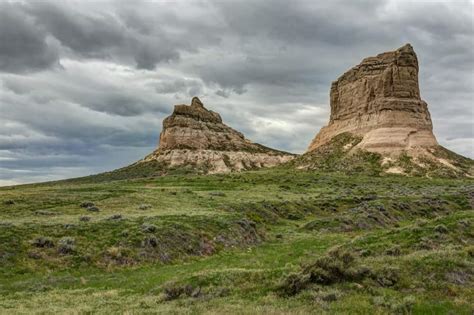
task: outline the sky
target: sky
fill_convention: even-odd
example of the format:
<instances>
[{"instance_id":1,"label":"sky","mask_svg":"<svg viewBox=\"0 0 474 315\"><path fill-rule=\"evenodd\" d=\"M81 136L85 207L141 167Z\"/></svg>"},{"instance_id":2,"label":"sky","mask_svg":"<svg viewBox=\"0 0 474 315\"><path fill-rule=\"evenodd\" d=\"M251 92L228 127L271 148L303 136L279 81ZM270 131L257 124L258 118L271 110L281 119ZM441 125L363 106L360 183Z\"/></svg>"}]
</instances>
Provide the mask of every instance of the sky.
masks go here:
<instances>
[{"instance_id":1,"label":"sky","mask_svg":"<svg viewBox=\"0 0 474 315\"><path fill-rule=\"evenodd\" d=\"M439 143L455 152L474 158L474 23L473 1L454 0L438 1L369 0L349 1L290 1L286 0L190 1L14 1L0 0L0 186L82 176L118 168L139 160L156 148L163 118L171 113L175 104L189 104L192 96L199 96L207 108L219 112L225 123L242 132L251 140L278 149L298 153L304 152L311 140L329 118L329 88L332 81L364 58L411 43L419 57L421 96L428 104Z\"/></svg>"}]
</instances>

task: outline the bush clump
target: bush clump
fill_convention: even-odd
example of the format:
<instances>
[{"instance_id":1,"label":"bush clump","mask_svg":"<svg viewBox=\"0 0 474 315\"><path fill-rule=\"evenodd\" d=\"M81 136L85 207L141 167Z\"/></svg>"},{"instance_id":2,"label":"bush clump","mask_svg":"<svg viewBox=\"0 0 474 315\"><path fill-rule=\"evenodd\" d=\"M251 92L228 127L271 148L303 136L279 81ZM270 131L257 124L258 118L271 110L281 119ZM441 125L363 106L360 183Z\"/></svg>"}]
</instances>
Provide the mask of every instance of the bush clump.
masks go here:
<instances>
[{"instance_id":1,"label":"bush clump","mask_svg":"<svg viewBox=\"0 0 474 315\"><path fill-rule=\"evenodd\" d=\"M139 210L147 210L153 207L149 204L140 204L138 207Z\"/></svg>"},{"instance_id":2,"label":"bush clump","mask_svg":"<svg viewBox=\"0 0 474 315\"><path fill-rule=\"evenodd\" d=\"M199 287L196 288L189 284L177 284L173 282L171 282L164 285L163 294L164 292L164 298L167 302L168 301L174 300L180 298L181 296L192 297L198 297L201 293L201 288Z\"/></svg>"},{"instance_id":3,"label":"bush clump","mask_svg":"<svg viewBox=\"0 0 474 315\"><path fill-rule=\"evenodd\" d=\"M396 285L399 282L400 278L400 273L399 269L392 267L385 267L372 276L382 287L392 287Z\"/></svg>"},{"instance_id":4,"label":"bush clump","mask_svg":"<svg viewBox=\"0 0 474 315\"><path fill-rule=\"evenodd\" d=\"M290 273L282 282L280 285L280 293L285 296L292 296L297 294L306 288L310 283L310 276L309 274L299 273Z\"/></svg>"},{"instance_id":5,"label":"bush clump","mask_svg":"<svg viewBox=\"0 0 474 315\"><path fill-rule=\"evenodd\" d=\"M366 267L357 265L355 256L351 252L343 251L338 249L330 252L325 256L319 259L314 263L303 268L303 270L299 273L292 273L285 279L283 281L279 288L282 295L290 296L298 293L312 283L323 285L330 285L336 283L358 281L363 279L371 274L370 270Z\"/></svg>"},{"instance_id":6,"label":"bush clump","mask_svg":"<svg viewBox=\"0 0 474 315\"><path fill-rule=\"evenodd\" d=\"M334 293L330 293L323 295L321 299L326 302L333 302L337 300L338 298L337 294L333 292Z\"/></svg>"},{"instance_id":7,"label":"bush clump","mask_svg":"<svg viewBox=\"0 0 474 315\"><path fill-rule=\"evenodd\" d=\"M47 237L40 236L40 237L35 238L31 243L33 246L43 248L49 248L54 247L54 242L51 238Z\"/></svg>"},{"instance_id":8,"label":"bush clump","mask_svg":"<svg viewBox=\"0 0 474 315\"><path fill-rule=\"evenodd\" d=\"M156 225L152 224L144 223L141 227L142 231L148 233L152 233L157 231L158 229L158 227Z\"/></svg>"},{"instance_id":9,"label":"bush clump","mask_svg":"<svg viewBox=\"0 0 474 315\"><path fill-rule=\"evenodd\" d=\"M133 252L131 249L122 247L120 246L113 246L108 248L105 252L105 259L110 263L124 266L127 265L132 265L136 263L136 261L134 257Z\"/></svg>"},{"instance_id":10,"label":"bush clump","mask_svg":"<svg viewBox=\"0 0 474 315\"><path fill-rule=\"evenodd\" d=\"M225 193L218 191L214 192L210 192L209 195L211 196L222 197L226 196Z\"/></svg>"},{"instance_id":11,"label":"bush clump","mask_svg":"<svg viewBox=\"0 0 474 315\"><path fill-rule=\"evenodd\" d=\"M439 225L438 225L433 229L437 232L443 234L448 233L448 229L445 225L441 224Z\"/></svg>"},{"instance_id":12,"label":"bush clump","mask_svg":"<svg viewBox=\"0 0 474 315\"><path fill-rule=\"evenodd\" d=\"M158 246L158 240L155 235L150 235L145 237L142 243L143 247L153 247L153 248Z\"/></svg>"},{"instance_id":13,"label":"bush clump","mask_svg":"<svg viewBox=\"0 0 474 315\"><path fill-rule=\"evenodd\" d=\"M99 212L100 210L99 208L95 206L90 206L92 207L88 207L87 210L91 212Z\"/></svg>"},{"instance_id":14,"label":"bush clump","mask_svg":"<svg viewBox=\"0 0 474 315\"><path fill-rule=\"evenodd\" d=\"M49 216L54 215L57 213L45 210L38 210L34 212L36 214L34 215L38 215Z\"/></svg>"},{"instance_id":15,"label":"bush clump","mask_svg":"<svg viewBox=\"0 0 474 315\"><path fill-rule=\"evenodd\" d=\"M465 250L469 257L474 258L474 246L470 245L472 246L468 246Z\"/></svg>"},{"instance_id":16,"label":"bush clump","mask_svg":"<svg viewBox=\"0 0 474 315\"><path fill-rule=\"evenodd\" d=\"M111 216L107 219L110 220L119 220L123 219L123 216L120 214L115 214Z\"/></svg>"},{"instance_id":17,"label":"bush clump","mask_svg":"<svg viewBox=\"0 0 474 315\"><path fill-rule=\"evenodd\" d=\"M91 212L97 212L101 210L94 204L95 203L88 201L84 201L86 202L82 202L80 205L81 208L84 208Z\"/></svg>"},{"instance_id":18,"label":"bush clump","mask_svg":"<svg viewBox=\"0 0 474 315\"><path fill-rule=\"evenodd\" d=\"M82 202L80 205L81 208L89 208L95 206L95 204L89 201L85 201L87 202Z\"/></svg>"},{"instance_id":19,"label":"bush clump","mask_svg":"<svg viewBox=\"0 0 474 315\"><path fill-rule=\"evenodd\" d=\"M327 285L339 282L354 281L362 280L362 279L370 274L370 270L366 267L361 267L357 266L355 256L351 253L346 251L336 250L331 252L326 256L319 259L313 264L305 268L305 273L309 273L311 282L320 284Z\"/></svg>"},{"instance_id":20,"label":"bush clump","mask_svg":"<svg viewBox=\"0 0 474 315\"><path fill-rule=\"evenodd\" d=\"M395 246L386 250L385 253L386 255L395 256L400 256L401 254L401 247L399 245L395 245Z\"/></svg>"},{"instance_id":21,"label":"bush clump","mask_svg":"<svg viewBox=\"0 0 474 315\"><path fill-rule=\"evenodd\" d=\"M61 254L72 254L75 250L75 239L71 237L64 237L60 239L58 243L58 252Z\"/></svg>"}]
</instances>

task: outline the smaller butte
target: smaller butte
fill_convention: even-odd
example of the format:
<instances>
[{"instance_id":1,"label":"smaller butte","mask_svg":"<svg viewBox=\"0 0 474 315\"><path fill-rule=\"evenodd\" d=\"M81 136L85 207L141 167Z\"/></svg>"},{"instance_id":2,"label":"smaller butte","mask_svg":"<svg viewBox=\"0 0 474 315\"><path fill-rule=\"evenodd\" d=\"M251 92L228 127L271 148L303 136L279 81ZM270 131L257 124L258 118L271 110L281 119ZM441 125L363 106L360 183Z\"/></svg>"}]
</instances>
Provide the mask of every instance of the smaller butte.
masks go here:
<instances>
[{"instance_id":1,"label":"smaller butte","mask_svg":"<svg viewBox=\"0 0 474 315\"><path fill-rule=\"evenodd\" d=\"M204 173L223 173L275 166L295 158L293 154L275 150L253 142L245 138L243 134L224 124L220 115L213 111L206 109L198 97L194 97L189 105L175 105L173 114L164 119L158 147L155 151L138 163L156 161L168 168L188 168L198 170Z\"/></svg>"}]
</instances>

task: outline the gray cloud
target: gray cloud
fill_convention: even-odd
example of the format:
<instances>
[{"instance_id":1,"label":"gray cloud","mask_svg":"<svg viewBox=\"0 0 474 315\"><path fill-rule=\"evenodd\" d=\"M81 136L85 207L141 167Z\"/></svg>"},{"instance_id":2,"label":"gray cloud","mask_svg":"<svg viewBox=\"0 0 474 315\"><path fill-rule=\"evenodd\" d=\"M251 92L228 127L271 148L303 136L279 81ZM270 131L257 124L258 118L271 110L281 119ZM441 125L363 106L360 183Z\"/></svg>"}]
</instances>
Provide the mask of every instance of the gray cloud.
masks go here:
<instances>
[{"instance_id":1,"label":"gray cloud","mask_svg":"<svg viewBox=\"0 0 474 315\"><path fill-rule=\"evenodd\" d=\"M178 79L166 78L165 80L161 80L155 84L155 88L158 93L163 94L177 94L182 93L186 96L192 97L201 94L203 90L203 84L200 80L192 79Z\"/></svg>"},{"instance_id":2,"label":"gray cloud","mask_svg":"<svg viewBox=\"0 0 474 315\"><path fill-rule=\"evenodd\" d=\"M428 102L439 142L454 151L474 158L473 101L474 97L474 41L472 1L451 1L419 2L386 0L342 1L205 1L181 2L107 1L12 1L0 3L0 41L5 44L0 46L0 184L61 178L89 174L125 165L142 157L156 145L162 119L171 112L173 104L189 103L191 96L199 95L207 107L220 113L226 123L243 132L248 138L266 145L294 152L303 152L316 133L328 120L330 83L365 57L396 48L407 42L412 43L419 56L421 95Z\"/></svg>"},{"instance_id":3,"label":"gray cloud","mask_svg":"<svg viewBox=\"0 0 474 315\"><path fill-rule=\"evenodd\" d=\"M179 18L175 12L165 4L155 3L149 12L145 9L151 5L147 1L137 2L132 5L120 1L114 2L75 3L67 2L39 1L41 2L31 2L22 6L23 11L40 26L72 53L83 58L96 58L110 60L121 63L129 63L134 65L138 68L152 70L158 63L178 61L182 52L198 52L198 45L203 47L209 44L217 44L221 39L216 36L203 36L202 32L208 31L213 35L214 26L210 26L200 19L188 18ZM193 9L194 4L189 4L187 9Z\"/></svg>"},{"instance_id":4,"label":"gray cloud","mask_svg":"<svg viewBox=\"0 0 474 315\"><path fill-rule=\"evenodd\" d=\"M57 65L59 60L58 45L53 39L48 37L48 34L38 27L32 19L27 15L16 5L8 3L0 3L0 43L0 70L10 72L25 72L44 69Z\"/></svg>"},{"instance_id":5,"label":"gray cloud","mask_svg":"<svg viewBox=\"0 0 474 315\"><path fill-rule=\"evenodd\" d=\"M96 70L95 67L105 67L109 64L93 63L86 66L77 62L63 61L64 66L62 70L39 73L33 76L3 75L3 87L18 95L28 96L33 99L33 103L50 103L58 100L76 104L98 112L121 116L135 116L146 113L163 113L168 111L168 100L155 93L150 88L130 85L127 79L130 75L133 80L155 81L155 79L143 78L139 75L128 74L123 78L107 79L117 74L114 69Z\"/></svg>"},{"instance_id":6,"label":"gray cloud","mask_svg":"<svg viewBox=\"0 0 474 315\"><path fill-rule=\"evenodd\" d=\"M58 4L51 2L40 1L42 2L33 2L25 7L25 11L29 13L34 17L38 24L43 26L47 30L65 46L82 55L93 57L107 57L107 49L122 45L125 38L126 29L114 16L104 12L97 15L85 15L71 6L67 7L62 7Z\"/></svg>"}]
</instances>

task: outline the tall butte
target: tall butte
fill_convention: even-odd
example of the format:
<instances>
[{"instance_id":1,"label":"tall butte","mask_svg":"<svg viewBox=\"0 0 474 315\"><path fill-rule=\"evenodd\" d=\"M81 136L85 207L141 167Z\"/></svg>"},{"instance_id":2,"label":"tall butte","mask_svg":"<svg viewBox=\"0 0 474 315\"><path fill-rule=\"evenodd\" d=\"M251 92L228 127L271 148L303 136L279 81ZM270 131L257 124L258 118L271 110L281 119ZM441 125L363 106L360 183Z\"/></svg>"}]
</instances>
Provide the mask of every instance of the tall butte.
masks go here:
<instances>
[{"instance_id":1,"label":"tall butte","mask_svg":"<svg viewBox=\"0 0 474 315\"><path fill-rule=\"evenodd\" d=\"M224 124L220 115L213 111L206 109L198 97L194 97L189 105L175 105L172 115L164 119L158 147L155 151L139 162L158 162L168 169L179 168L186 168L196 170L205 173L222 173L274 166L292 160L295 155L269 148L246 139L243 134Z\"/></svg>"},{"instance_id":2,"label":"tall butte","mask_svg":"<svg viewBox=\"0 0 474 315\"><path fill-rule=\"evenodd\" d=\"M346 160L343 164L348 165L361 159L347 158L359 152L371 152L381 157L381 163L386 164L389 172L408 173L399 165L401 157L404 161L411 160L410 169L427 169L436 170L442 168L453 174L472 174L472 160L458 155L440 146L432 131L433 127L427 103L421 99L418 78L419 67L417 56L409 43L399 49L363 59L361 63L346 72L332 83L330 91L330 103L331 113L328 125L322 128L310 144L306 153L296 161L300 168L317 168L325 163L313 163L316 159L328 161L329 151L334 152L334 145L343 145L338 150L338 156L344 156ZM423 170L422 174L429 174Z\"/></svg>"},{"instance_id":3,"label":"tall butte","mask_svg":"<svg viewBox=\"0 0 474 315\"><path fill-rule=\"evenodd\" d=\"M331 84L330 101L331 112L329 124L321 129L309 146L308 151L311 151L326 143L335 136L341 133L348 132L364 137L357 147L365 150L387 154L397 154L410 149L422 147L433 147L439 145L432 131L432 123L426 102L421 99L418 81L418 60L413 48L409 43L397 50L380 54L375 57L365 58L362 62L345 73Z\"/></svg>"}]
</instances>

